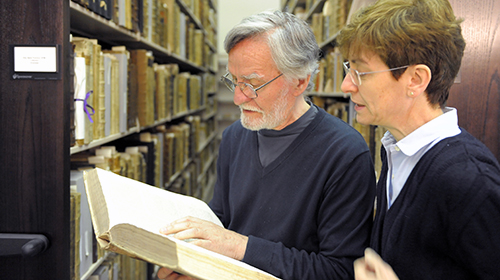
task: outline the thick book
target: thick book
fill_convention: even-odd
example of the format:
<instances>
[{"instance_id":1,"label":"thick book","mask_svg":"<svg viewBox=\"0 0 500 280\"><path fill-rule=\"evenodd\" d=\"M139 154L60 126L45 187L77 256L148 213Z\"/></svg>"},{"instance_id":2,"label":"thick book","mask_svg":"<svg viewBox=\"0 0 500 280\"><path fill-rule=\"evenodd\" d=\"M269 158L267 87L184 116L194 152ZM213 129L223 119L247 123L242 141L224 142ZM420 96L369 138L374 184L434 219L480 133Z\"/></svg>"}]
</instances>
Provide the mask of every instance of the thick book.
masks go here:
<instances>
[{"instance_id":1,"label":"thick book","mask_svg":"<svg viewBox=\"0 0 500 280\"><path fill-rule=\"evenodd\" d=\"M104 85L104 109L105 107L104 114L104 137L107 137L111 135L111 104L112 106L111 99L111 57L115 57L104 52L102 56L103 60L103 65L104 73L103 77Z\"/></svg>"},{"instance_id":2,"label":"thick book","mask_svg":"<svg viewBox=\"0 0 500 280\"><path fill-rule=\"evenodd\" d=\"M181 13L180 8L176 0L166 0L168 12L167 21L168 21L167 28L167 33L168 49L173 53L180 56L180 37Z\"/></svg>"},{"instance_id":3,"label":"thick book","mask_svg":"<svg viewBox=\"0 0 500 280\"><path fill-rule=\"evenodd\" d=\"M118 25L122 26L130 30L132 30L132 13L131 8L132 10L131 1L129 0L117 0L118 2Z\"/></svg>"},{"instance_id":4,"label":"thick book","mask_svg":"<svg viewBox=\"0 0 500 280\"><path fill-rule=\"evenodd\" d=\"M197 246L159 233L160 229L175 220L189 215L210 221L222 226L219 220L206 203L193 197L178 194L154 187L101 169L96 168L84 172L84 181L94 229L99 245L105 249L155 264L198 279L278 279L271 275L244 263Z\"/></svg>"},{"instance_id":5,"label":"thick book","mask_svg":"<svg viewBox=\"0 0 500 280\"><path fill-rule=\"evenodd\" d=\"M136 66L135 71L132 75L136 77L137 85L135 94L137 97L137 102L133 104L137 107L137 113L140 125L141 126L148 126L153 124L155 120L155 90L156 86L154 68L153 70L154 57L152 52L142 49L130 51L132 63Z\"/></svg>"},{"instance_id":6,"label":"thick book","mask_svg":"<svg viewBox=\"0 0 500 280\"><path fill-rule=\"evenodd\" d=\"M87 125L86 123L85 104L84 102L86 98L86 75L87 71L86 70L85 57L74 57L74 71L75 75L74 84L75 82L74 100L75 114L74 112L75 134L75 140L77 145L80 146L84 145L86 133Z\"/></svg>"},{"instance_id":7,"label":"thick book","mask_svg":"<svg viewBox=\"0 0 500 280\"><path fill-rule=\"evenodd\" d=\"M167 118L167 112L166 107L167 103L166 98L167 73L166 65L160 65L155 63L154 65L156 86L155 97L155 106L156 106L155 110L156 114L155 116L155 120L163 120Z\"/></svg>"},{"instance_id":8,"label":"thick book","mask_svg":"<svg viewBox=\"0 0 500 280\"><path fill-rule=\"evenodd\" d=\"M128 129L128 114L127 110L128 106L129 88L128 89L129 77L129 62L130 54L125 46L113 46L111 50L104 50L104 52L114 55L118 61L118 92L118 102L113 102L119 106L117 116L119 124L119 133L125 133Z\"/></svg>"},{"instance_id":9,"label":"thick book","mask_svg":"<svg viewBox=\"0 0 500 280\"><path fill-rule=\"evenodd\" d=\"M143 16L142 12L143 8L143 3L142 5L143 0L131 0L131 7L130 12L131 10L131 15L132 31L135 32L142 32L143 24Z\"/></svg>"},{"instance_id":10,"label":"thick book","mask_svg":"<svg viewBox=\"0 0 500 280\"><path fill-rule=\"evenodd\" d=\"M128 87L127 96L127 129L129 130L138 126L138 110L137 112L138 104L138 94L137 96L138 89L138 85L137 66L135 60L133 60L131 55L129 60L128 67L128 72L127 89Z\"/></svg>"},{"instance_id":11,"label":"thick book","mask_svg":"<svg viewBox=\"0 0 500 280\"><path fill-rule=\"evenodd\" d=\"M97 40L92 40L94 43L94 75L94 109L95 113L94 114L93 139L95 140L104 138L105 132L105 101L104 68L104 63L103 59L102 46L97 43Z\"/></svg>"},{"instance_id":12,"label":"thick book","mask_svg":"<svg viewBox=\"0 0 500 280\"><path fill-rule=\"evenodd\" d=\"M71 170L70 177L71 195L77 197L73 192L74 191L80 195L78 201L75 201L75 214L79 221L79 224L75 224L75 241L75 245L80 244L75 250L75 264L79 264L79 270L75 270L76 279L80 279L89 270L93 263L93 250L92 246L93 242L93 234L92 225L89 207L87 201L87 197L85 193L85 189L83 175L83 171Z\"/></svg>"},{"instance_id":13,"label":"thick book","mask_svg":"<svg viewBox=\"0 0 500 280\"><path fill-rule=\"evenodd\" d=\"M163 0L158 3L158 18L157 25L158 39L159 43L163 48L168 49L168 29L167 25L168 23L168 9L166 1L167 0Z\"/></svg>"},{"instance_id":14,"label":"thick book","mask_svg":"<svg viewBox=\"0 0 500 280\"><path fill-rule=\"evenodd\" d=\"M111 85L110 112L110 117L111 121L110 128L110 135L118 134L120 131L120 63L115 56L108 53L111 60L111 79L110 83Z\"/></svg>"},{"instance_id":15,"label":"thick book","mask_svg":"<svg viewBox=\"0 0 500 280\"><path fill-rule=\"evenodd\" d=\"M74 63L76 56L75 52L74 52L73 48L70 48L70 52L68 62L69 60L69 77L70 75L69 84L69 94L73 100L73 102L70 102L70 137L70 147L71 147L75 146L76 142L75 129L75 106L74 102L75 90L75 67Z\"/></svg>"},{"instance_id":16,"label":"thick book","mask_svg":"<svg viewBox=\"0 0 500 280\"><path fill-rule=\"evenodd\" d=\"M94 43L97 42L87 38L73 36L71 40L77 57L85 57L85 75L82 80L85 84L85 89L83 89L83 83L81 86L84 91L84 95L79 95L81 100L86 100L86 106L81 107L84 109L87 108L85 119L84 117L85 126L84 133L83 144L88 144L94 140L93 133L93 127L94 125L93 120L94 116L92 115L94 111L94 76L95 76L93 64L95 59L94 52ZM75 107L79 103L84 103L80 101L75 104ZM79 110L76 107L75 110Z\"/></svg>"}]
</instances>

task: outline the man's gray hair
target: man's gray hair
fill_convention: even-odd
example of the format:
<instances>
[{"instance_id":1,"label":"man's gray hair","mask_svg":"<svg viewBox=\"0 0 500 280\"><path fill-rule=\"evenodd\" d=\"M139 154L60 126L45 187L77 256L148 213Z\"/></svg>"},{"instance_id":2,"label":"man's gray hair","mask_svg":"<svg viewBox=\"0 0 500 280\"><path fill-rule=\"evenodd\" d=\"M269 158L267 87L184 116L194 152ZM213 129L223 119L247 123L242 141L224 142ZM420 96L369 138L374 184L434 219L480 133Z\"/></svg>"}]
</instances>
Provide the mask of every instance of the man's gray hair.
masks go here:
<instances>
[{"instance_id":1,"label":"man's gray hair","mask_svg":"<svg viewBox=\"0 0 500 280\"><path fill-rule=\"evenodd\" d=\"M224 43L224 48L227 53L240 42L245 39L263 35L267 35L269 45L272 57L279 71L283 73L286 78L304 79L311 74L311 78L307 90L311 90L314 86L313 79L314 75L318 72L320 50L312 30L306 22L287 12L277 11L267 11L253 15L244 19L237 25L230 30L226 36Z\"/></svg>"}]
</instances>

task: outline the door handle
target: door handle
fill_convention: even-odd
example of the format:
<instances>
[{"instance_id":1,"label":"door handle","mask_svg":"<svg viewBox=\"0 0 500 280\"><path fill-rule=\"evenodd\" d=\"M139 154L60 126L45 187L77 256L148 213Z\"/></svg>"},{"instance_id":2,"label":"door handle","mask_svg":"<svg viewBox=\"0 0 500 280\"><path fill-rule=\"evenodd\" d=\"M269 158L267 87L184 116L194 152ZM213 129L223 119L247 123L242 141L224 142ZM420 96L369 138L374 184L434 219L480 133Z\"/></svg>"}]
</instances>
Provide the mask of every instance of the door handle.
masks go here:
<instances>
[{"instance_id":1,"label":"door handle","mask_svg":"<svg viewBox=\"0 0 500 280\"><path fill-rule=\"evenodd\" d=\"M0 256L17 256L21 255L24 257L33 257L41 253L47 249L49 245L49 240L42 234L14 234L0 233Z\"/></svg>"}]
</instances>

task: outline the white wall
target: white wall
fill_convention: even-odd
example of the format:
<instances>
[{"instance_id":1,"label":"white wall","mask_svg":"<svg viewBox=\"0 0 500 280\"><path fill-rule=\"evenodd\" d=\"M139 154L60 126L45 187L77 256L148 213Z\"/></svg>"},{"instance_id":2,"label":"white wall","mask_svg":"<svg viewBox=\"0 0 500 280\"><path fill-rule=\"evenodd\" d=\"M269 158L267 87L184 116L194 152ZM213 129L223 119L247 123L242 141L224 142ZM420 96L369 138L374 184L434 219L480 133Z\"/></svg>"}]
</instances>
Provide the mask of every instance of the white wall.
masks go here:
<instances>
[{"instance_id":1,"label":"white wall","mask_svg":"<svg viewBox=\"0 0 500 280\"><path fill-rule=\"evenodd\" d=\"M280 9L281 0L218 0L218 7L217 11L218 19L217 35L218 43L218 54L225 54L223 46L224 39L228 31L245 17L267 10L273 10Z\"/></svg>"}]
</instances>

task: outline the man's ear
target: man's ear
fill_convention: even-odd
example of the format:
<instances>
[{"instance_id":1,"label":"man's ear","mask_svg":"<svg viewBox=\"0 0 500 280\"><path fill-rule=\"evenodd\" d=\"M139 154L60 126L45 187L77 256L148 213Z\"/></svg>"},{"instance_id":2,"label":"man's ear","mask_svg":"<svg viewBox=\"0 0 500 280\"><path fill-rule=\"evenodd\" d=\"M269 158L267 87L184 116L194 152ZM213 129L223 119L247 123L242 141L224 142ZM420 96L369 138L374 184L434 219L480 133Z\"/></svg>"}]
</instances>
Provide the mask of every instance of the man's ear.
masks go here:
<instances>
[{"instance_id":1,"label":"man's ear","mask_svg":"<svg viewBox=\"0 0 500 280\"><path fill-rule=\"evenodd\" d=\"M310 80L311 76L312 75L308 75L305 79L298 79L297 81L296 88L294 92L294 96L298 96L300 95L306 90Z\"/></svg>"},{"instance_id":2,"label":"man's ear","mask_svg":"<svg viewBox=\"0 0 500 280\"><path fill-rule=\"evenodd\" d=\"M409 93L407 93L413 97L415 97L421 94L427 90L427 87L430 82L432 75L430 68L424 64L418 64L410 67L410 76L411 74L410 81L408 87Z\"/></svg>"}]
</instances>

